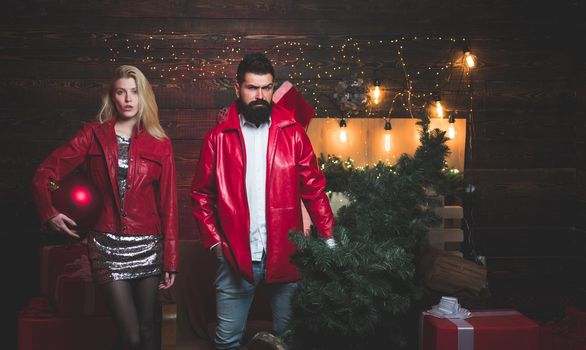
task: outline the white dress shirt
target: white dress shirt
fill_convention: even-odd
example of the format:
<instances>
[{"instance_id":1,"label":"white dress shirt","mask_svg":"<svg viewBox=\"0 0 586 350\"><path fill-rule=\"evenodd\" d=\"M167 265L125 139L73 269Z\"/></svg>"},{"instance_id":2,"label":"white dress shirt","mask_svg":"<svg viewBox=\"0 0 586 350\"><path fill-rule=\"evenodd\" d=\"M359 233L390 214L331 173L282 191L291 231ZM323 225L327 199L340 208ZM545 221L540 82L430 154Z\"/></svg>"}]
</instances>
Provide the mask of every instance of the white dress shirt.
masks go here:
<instances>
[{"instance_id":1,"label":"white dress shirt","mask_svg":"<svg viewBox=\"0 0 586 350\"><path fill-rule=\"evenodd\" d=\"M250 236L250 246L252 261L261 261L267 246L266 211L266 182L267 166L266 162L270 122L261 124L258 128L253 124L245 120L244 115L239 115L241 128L244 139L246 154L246 173L245 177L246 185L247 198L249 210ZM325 241L328 247L332 248L336 247L336 242L332 237ZM219 243L212 245L210 250L219 244Z\"/></svg>"},{"instance_id":2,"label":"white dress shirt","mask_svg":"<svg viewBox=\"0 0 586 350\"><path fill-rule=\"evenodd\" d=\"M240 114L240 121L246 152L246 188L249 211L250 235L250 246L252 261L261 261L263 254L266 250L267 235L266 222L266 182L267 166L266 162L267 154L268 138L270 122L261 124L258 128L253 124L246 121L244 117Z\"/></svg>"}]
</instances>

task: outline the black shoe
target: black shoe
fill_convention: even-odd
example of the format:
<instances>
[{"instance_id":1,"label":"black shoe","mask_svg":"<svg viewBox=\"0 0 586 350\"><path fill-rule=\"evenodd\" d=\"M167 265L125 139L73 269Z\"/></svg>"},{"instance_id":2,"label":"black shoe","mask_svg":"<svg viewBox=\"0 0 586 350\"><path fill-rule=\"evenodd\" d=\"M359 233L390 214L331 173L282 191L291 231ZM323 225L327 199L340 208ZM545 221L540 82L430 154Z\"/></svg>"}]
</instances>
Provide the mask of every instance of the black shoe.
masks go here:
<instances>
[{"instance_id":1,"label":"black shoe","mask_svg":"<svg viewBox=\"0 0 586 350\"><path fill-rule=\"evenodd\" d=\"M254 335L254 337L250 340L246 346L246 350L287 350L285 343L278 337L268 332L262 331Z\"/></svg>"}]
</instances>

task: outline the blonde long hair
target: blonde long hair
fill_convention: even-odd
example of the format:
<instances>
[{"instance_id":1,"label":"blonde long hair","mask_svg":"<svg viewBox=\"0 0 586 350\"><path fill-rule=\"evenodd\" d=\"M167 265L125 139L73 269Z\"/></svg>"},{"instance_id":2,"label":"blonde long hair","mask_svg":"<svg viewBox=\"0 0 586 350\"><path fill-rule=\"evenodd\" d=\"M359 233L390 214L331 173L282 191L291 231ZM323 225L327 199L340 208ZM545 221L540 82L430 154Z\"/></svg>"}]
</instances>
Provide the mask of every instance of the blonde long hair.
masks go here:
<instances>
[{"instance_id":1,"label":"blonde long hair","mask_svg":"<svg viewBox=\"0 0 586 350\"><path fill-rule=\"evenodd\" d=\"M147 79L139 69L133 66L127 65L123 65L116 68L107 92L103 97L103 101L102 106L98 114L97 118L100 122L104 122L116 117L117 112L113 98L113 92L115 82L119 79L126 78L131 78L135 80L139 99L137 116L138 120L138 125L142 127L152 136L158 139L168 138L160 123L158 113L158 108L153 90Z\"/></svg>"}]
</instances>

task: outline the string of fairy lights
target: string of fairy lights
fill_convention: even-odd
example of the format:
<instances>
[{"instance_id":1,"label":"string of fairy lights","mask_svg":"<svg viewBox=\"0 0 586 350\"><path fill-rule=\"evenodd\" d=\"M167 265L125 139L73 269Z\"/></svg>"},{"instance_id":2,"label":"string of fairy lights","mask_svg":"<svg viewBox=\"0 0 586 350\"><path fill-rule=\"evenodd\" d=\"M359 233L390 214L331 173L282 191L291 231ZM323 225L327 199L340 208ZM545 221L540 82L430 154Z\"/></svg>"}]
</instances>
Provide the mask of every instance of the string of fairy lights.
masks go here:
<instances>
[{"instance_id":1,"label":"string of fairy lights","mask_svg":"<svg viewBox=\"0 0 586 350\"><path fill-rule=\"evenodd\" d=\"M381 40L346 38L331 41L325 44L308 39L285 41L262 48L257 38L234 36L203 38L184 33L169 32L159 29L156 33L132 40L116 33L104 40L112 62L139 62L144 65L159 79L184 82L217 79L232 80L235 75L235 68L245 53L252 51L264 51L275 64L286 71L289 79L316 109L317 116L339 118L342 142L348 120L354 117L384 118L385 122L385 133L390 134L392 128L391 117L407 117L414 118L424 113L431 117L442 119L447 116L449 123L446 136L454 138L455 130L453 124L456 118L469 118L471 135L468 139L470 151L473 132L473 94L471 72L477 64L477 58L470 49L470 41L466 38L419 36L394 38ZM333 84L343 80L349 81L349 85L363 89L364 99L360 101L360 108L349 112L343 110L332 96ZM411 63L406 57L419 58L417 53L426 43L441 47L426 53L425 62Z\"/></svg>"}]
</instances>

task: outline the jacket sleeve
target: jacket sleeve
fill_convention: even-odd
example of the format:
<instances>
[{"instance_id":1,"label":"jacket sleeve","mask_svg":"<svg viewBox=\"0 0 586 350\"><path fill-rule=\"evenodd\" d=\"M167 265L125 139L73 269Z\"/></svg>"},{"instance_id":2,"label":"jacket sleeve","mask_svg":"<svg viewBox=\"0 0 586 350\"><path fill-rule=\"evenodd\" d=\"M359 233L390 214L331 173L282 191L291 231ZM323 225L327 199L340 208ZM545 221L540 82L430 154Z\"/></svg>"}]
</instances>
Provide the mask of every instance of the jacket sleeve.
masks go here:
<instances>
[{"instance_id":1,"label":"jacket sleeve","mask_svg":"<svg viewBox=\"0 0 586 350\"><path fill-rule=\"evenodd\" d=\"M74 170L84 162L93 138L93 131L90 124L86 124L83 128L76 133L70 140L53 151L37 168L33 176L32 185L32 197L38 211L40 221L44 224L49 220L60 213L53 205L50 192L48 186L51 179L58 181L62 179Z\"/></svg>"},{"instance_id":2,"label":"jacket sleeve","mask_svg":"<svg viewBox=\"0 0 586 350\"><path fill-rule=\"evenodd\" d=\"M217 214L216 160L216 151L212 131L205 136L202 146L199 159L192 182L190 194L192 206L192 211L193 215L196 219L204 248L208 249L216 244L221 242Z\"/></svg>"},{"instance_id":3,"label":"jacket sleeve","mask_svg":"<svg viewBox=\"0 0 586 350\"><path fill-rule=\"evenodd\" d=\"M178 210L176 188L176 176L175 169L174 154L171 141L167 139L168 150L164 156L159 188L160 190L160 213L162 228L162 233L164 237L163 269L167 272L178 272L178 265L179 261L178 256Z\"/></svg>"},{"instance_id":4,"label":"jacket sleeve","mask_svg":"<svg viewBox=\"0 0 586 350\"><path fill-rule=\"evenodd\" d=\"M325 176L319 168L310 140L304 130L300 126L298 134L299 136L298 147L297 170L299 176L300 190L301 198L305 206L312 221L321 237L328 239L333 237L334 216L329 203L329 200L325 192L326 180Z\"/></svg>"}]
</instances>

